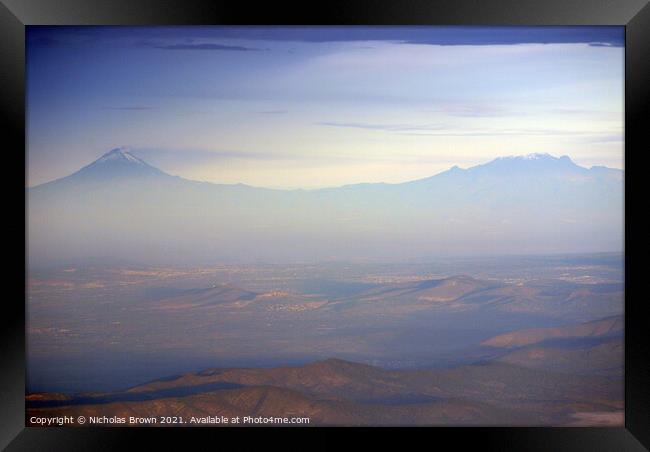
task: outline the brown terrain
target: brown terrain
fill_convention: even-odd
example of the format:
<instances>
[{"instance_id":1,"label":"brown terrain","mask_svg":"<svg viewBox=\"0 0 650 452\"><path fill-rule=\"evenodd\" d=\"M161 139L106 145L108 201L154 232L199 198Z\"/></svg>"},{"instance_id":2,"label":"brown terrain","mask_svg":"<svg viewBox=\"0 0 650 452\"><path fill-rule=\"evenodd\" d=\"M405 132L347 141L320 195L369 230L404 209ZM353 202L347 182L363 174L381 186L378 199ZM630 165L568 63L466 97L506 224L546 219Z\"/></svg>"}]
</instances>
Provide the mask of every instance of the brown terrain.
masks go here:
<instances>
[{"instance_id":1,"label":"brown terrain","mask_svg":"<svg viewBox=\"0 0 650 452\"><path fill-rule=\"evenodd\" d=\"M609 377L576 375L530 369L497 362L445 370L388 370L336 359L331 359L303 366L262 369L213 369L143 384L122 392L89 394L67 397L57 394L33 394L27 397L28 417L85 416L180 416L188 423L192 417L219 416L310 417L310 425L564 425L597 416L601 423L608 418L611 425L618 425L622 415L622 394Z\"/></svg>"},{"instance_id":2,"label":"brown terrain","mask_svg":"<svg viewBox=\"0 0 650 452\"><path fill-rule=\"evenodd\" d=\"M177 416L190 426L192 417L221 416L310 417L310 425L623 425L623 395L622 286L609 266L543 264L534 277L516 268L481 265L495 272L492 276L442 276L429 266L221 266L195 269L141 268L56 269L30 280L29 343L31 379L26 397L28 426L32 417L83 416ZM172 370L146 369L149 363L176 363ZM139 356L149 360L139 365Z\"/></svg>"},{"instance_id":3,"label":"brown terrain","mask_svg":"<svg viewBox=\"0 0 650 452\"><path fill-rule=\"evenodd\" d=\"M623 319L619 316L609 318L577 325L573 325L564 327L542 328L534 328L517 331L497 336L482 342L482 344L493 347L512 348L535 344L549 339L570 338L599 337L623 332Z\"/></svg>"}]
</instances>

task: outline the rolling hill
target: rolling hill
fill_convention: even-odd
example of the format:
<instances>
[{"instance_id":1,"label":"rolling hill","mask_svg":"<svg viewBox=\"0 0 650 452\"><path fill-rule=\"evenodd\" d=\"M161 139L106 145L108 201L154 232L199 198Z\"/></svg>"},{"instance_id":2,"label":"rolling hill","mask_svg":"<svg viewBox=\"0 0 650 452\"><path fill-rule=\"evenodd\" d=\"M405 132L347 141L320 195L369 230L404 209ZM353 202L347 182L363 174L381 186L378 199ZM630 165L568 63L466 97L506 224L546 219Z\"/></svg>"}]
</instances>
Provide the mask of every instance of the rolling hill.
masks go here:
<instances>
[{"instance_id":1,"label":"rolling hill","mask_svg":"<svg viewBox=\"0 0 650 452\"><path fill-rule=\"evenodd\" d=\"M310 425L559 425L574 421L576 414L608 414L611 425L617 425L622 408L622 394L609 378L568 375L524 368L501 363L470 366L447 370L409 370L393 371L336 359L331 359L303 366L266 369L215 369L147 383L119 393L83 395L65 399L60 394L28 396L28 415L53 416L70 415L75 416L182 416L187 422L192 417L219 416L310 417Z\"/></svg>"},{"instance_id":2,"label":"rolling hill","mask_svg":"<svg viewBox=\"0 0 650 452\"><path fill-rule=\"evenodd\" d=\"M514 348L539 343L550 339L587 338L596 338L605 336L618 335L622 334L623 330L623 318L620 316L614 316L608 318L580 324L561 327L545 328L534 328L521 330L491 338L481 344L493 347L510 348Z\"/></svg>"}]
</instances>

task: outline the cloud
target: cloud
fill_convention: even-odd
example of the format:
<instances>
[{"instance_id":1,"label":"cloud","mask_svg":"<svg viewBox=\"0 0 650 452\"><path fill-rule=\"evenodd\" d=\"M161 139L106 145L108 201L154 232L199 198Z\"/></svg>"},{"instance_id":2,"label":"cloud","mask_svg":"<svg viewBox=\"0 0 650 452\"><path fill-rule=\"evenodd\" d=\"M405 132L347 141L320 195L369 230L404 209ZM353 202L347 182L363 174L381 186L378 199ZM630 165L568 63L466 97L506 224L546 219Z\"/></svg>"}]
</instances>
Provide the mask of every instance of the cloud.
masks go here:
<instances>
[{"instance_id":1,"label":"cloud","mask_svg":"<svg viewBox=\"0 0 650 452\"><path fill-rule=\"evenodd\" d=\"M452 130L433 133L419 133L415 132L401 133L405 135L428 136L508 136L580 136L593 134L593 132L587 131L577 131L558 129L477 129L452 129Z\"/></svg>"},{"instance_id":2,"label":"cloud","mask_svg":"<svg viewBox=\"0 0 650 452\"><path fill-rule=\"evenodd\" d=\"M355 128L375 130L380 130L394 132L424 130L444 130L446 126L437 124L373 124L367 123L345 122L322 122L318 124L321 125L334 127Z\"/></svg>"},{"instance_id":3,"label":"cloud","mask_svg":"<svg viewBox=\"0 0 650 452\"><path fill-rule=\"evenodd\" d=\"M288 112L288 110L268 110L266 111L259 111L255 112L258 114L269 115L278 115L287 114Z\"/></svg>"},{"instance_id":4,"label":"cloud","mask_svg":"<svg viewBox=\"0 0 650 452\"><path fill-rule=\"evenodd\" d=\"M356 156L343 153L328 152L324 153L300 153L261 151L209 150L197 149L168 148L131 148L131 152L137 157L151 164L164 170L176 171L178 169L188 168L226 162L296 162L326 164L331 164L335 162L344 162L348 164L387 162L401 163L408 162L422 162L432 157L415 154L407 154L403 153L396 157L392 155L383 156L374 154L369 156ZM454 161L458 161L458 156L453 156ZM433 159L437 161L441 156L437 156ZM444 156L449 160L452 156Z\"/></svg>"},{"instance_id":5,"label":"cloud","mask_svg":"<svg viewBox=\"0 0 650 452\"><path fill-rule=\"evenodd\" d=\"M419 34L411 38L406 38L400 42L408 44L443 45L505 45L528 44L587 44L591 46L606 47L624 47L624 28L615 26L569 27L538 26L530 27L491 27L439 27L429 34Z\"/></svg>"},{"instance_id":6,"label":"cloud","mask_svg":"<svg viewBox=\"0 0 650 452\"><path fill-rule=\"evenodd\" d=\"M308 42L315 43L340 42L353 42L390 41L399 43L433 45L505 45L539 43L550 44L583 43L596 46L622 47L624 43L624 28L619 26L535 26L531 27L521 26L411 26L407 27L393 26L384 27L306 26L294 27L215 27L211 29L207 27L195 32L204 36L237 39Z\"/></svg>"},{"instance_id":7,"label":"cloud","mask_svg":"<svg viewBox=\"0 0 650 452\"><path fill-rule=\"evenodd\" d=\"M439 107L423 110L429 112L442 113L450 116L465 117L500 117L513 115L513 113L506 110L505 108L493 106L479 105L464 104L460 105L444 105Z\"/></svg>"},{"instance_id":8,"label":"cloud","mask_svg":"<svg viewBox=\"0 0 650 452\"><path fill-rule=\"evenodd\" d=\"M585 142L594 144L613 143L621 143L624 141L624 137L622 133L618 134L602 135L590 137L585 138Z\"/></svg>"},{"instance_id":9,"label":"cloud","mask_svg":"<svg viewBox=\"0 0 650 452\"><path fill-rule=\"evenodd\" d=\"M596 47L624 47L624 27L620 26L435 26L291 26L214 26L186 27L166 26L162 27L114 26L91 27L75 26L42 26L28 28L29 38L57 36L66 36L69 41L78 38L85 41L109 40L114 41L117 35L121 38L160 40L176 39L180 36L190 39L209 40L248 40L286 42L324 43L341 42L369 42L386 41L395 43L450 46L457 45L492 45L541 44L570 44L581 43ZM210 44L162 44L160 48L168 50L263 50L239 46Z\"/></svg>"},{"instance_id":10,"label":"cloud","mask_svg":"<svg viewBox=\"0 0 650 452\"><path fill-rule=\"evenodd\" d=\"M423 109L423 112L439 113L455 117L486 118L495 117L493 118L514 116L518 117L527 116L538 113L545 114L575 116L614 116L618 113L608 111L589 109L567 108L551 108L549 109L529 107L525 109L520 108L516 109L509 109L501 106L497 106L476 104L464 104L444 103L447 101L438 101L443 106Z\"/></svg>"},{"instance_id":11,"label":"cloud","mask_svg":"<svg viewBox=\"0 0 650 452\"><path fill-rule=\"evenodd\" d=\"M571 136L582 137L583 141L594 143L621 141L623 136L614 132L606 134L598 134L591 131L587 131L543 128L535 129L524 128L510 129L483 129L467 127L450 127L440 124L380 124L349 122L321 122L320 125L335 127L354 128L392 132L402 135L420 136L424 137L431 136L449 137L496 136Z\"/></svg>"},{"instance_id":12,"label":"cloud","mask_svg":"<svg viewBox=\"0 0 650 452\"><path fill-rule=\"evenodd\" d=\"M241 46L233 45L228 45L213 43L184 43L180 44L148 44L149 47L164 50L190 50L213 51L258 51L267 50L269 49L264 49Z\"/></svg>"},{"instance_id":13,"label":"cloud","mask_svg":"<svg viewBox=\"0 0 650 452\"><path fill-rule=\"evenodd\" d=\"M145 106L139 106L135 105L137 106L109 106L101 107L101 109L106 110L113 110L134 111L140 111L151 110L155 109L155 107Z\"/></svg>"},{"instance_id":14,"label":"cloud","mask_svg":"<svg viewBox=\"0 0 650 452\"><path fill-rule=\"evenodd\" d=\"M222 161L243 160L260 160L267 161L296 159L295 155L267 152L260 152L220 150L183 149L161 148L133 148L132 153L136 156L155 166L159 166L162 169L171 169L181 167L201 165Z\"/></svg>"}]
</instances>

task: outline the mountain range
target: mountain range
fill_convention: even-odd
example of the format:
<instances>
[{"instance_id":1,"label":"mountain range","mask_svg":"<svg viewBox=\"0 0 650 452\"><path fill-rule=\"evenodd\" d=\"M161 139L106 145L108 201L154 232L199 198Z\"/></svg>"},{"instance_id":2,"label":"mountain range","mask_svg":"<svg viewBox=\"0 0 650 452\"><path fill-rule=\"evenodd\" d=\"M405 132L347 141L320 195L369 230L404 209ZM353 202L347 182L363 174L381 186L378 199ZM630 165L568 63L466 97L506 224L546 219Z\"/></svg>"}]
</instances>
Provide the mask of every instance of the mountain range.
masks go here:
<instances>
[{"instance_id":1,"label":"mountain range","mask_svg":"<svg viewBox=\"0 0 650 452\"><path fill-rule=\"evenodd\" d=\"M313 190L279 190L253 187L242 184L217 184L194 181L165 173L119 147L71 175L27 189L29 257L34 264L99 256L131 259L135 261L184 263L214 261L290 261L367 259L393 260L451 255L564 253L622 250L623 237L623 170L601 167L582 168L566 156L556 157L546 154L501 158L466 169L455 167L430 177L398 184L372 183Z\"/></svg>"}]
</instances>

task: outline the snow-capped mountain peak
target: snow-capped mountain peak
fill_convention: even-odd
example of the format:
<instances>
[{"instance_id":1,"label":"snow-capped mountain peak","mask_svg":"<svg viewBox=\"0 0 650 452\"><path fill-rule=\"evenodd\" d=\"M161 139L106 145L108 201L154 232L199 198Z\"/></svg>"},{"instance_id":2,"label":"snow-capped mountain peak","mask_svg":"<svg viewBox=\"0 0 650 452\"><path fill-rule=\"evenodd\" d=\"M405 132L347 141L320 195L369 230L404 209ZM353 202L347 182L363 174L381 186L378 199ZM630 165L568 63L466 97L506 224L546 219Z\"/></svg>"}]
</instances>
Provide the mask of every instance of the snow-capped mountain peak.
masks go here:
<instances>
[{"instance_id":1,"label":"snow-capped mountain peak","mask_svg":"<svg viewBox=\"0 0 650 452\"><path fill-rule=\"evenodd\" d=\"M558 160L561 158L555 157L548 153L531 153L524 155L513 155L501 157L494 159L498 161L509 160L529 161L540 160Z\"/></svg>"},{"instance_id":2,"label":"snow-capped mountain peak","mask_svg":"<svg viewBox=\"0 0 650 452\"><path fill-rule=\"evenodd\" d=\"M130 180L150 180L153 178L173 178L173 177L133 155L127 147L122 146L111 150L107 152L93 162L70 175L42 185L40 186L65 186L79 184L98 184Z\"/></svg>"},{"instance_id":3,"label":"snow-capped mountain peak","mask_svg":"<svg viewBox=\"0 0 650 452\"><path fill-rule=\"evenodd\" d=\"M526 160L538 160L546 158L552 158L552 156L548 153L529 153L531 154L524 155L522 158Z\"/></svg>"},{"instance_id":4,"label":"snow-capped mountain peak","mask_svg":"<svg viewBox=\"0 0 650 452\"><path fill-rule=\"evenodd\" d=\"M118 161L123 160L129 162L138 164L145 165L146 163L132 154L131 153L128 147L123 146L111 150L100 157L95 163L103 163L113 161Z\"/></svg>"},{"instance_id":5,"label":"snow-capped mountain peak","mask_svg":"<svg viewBox=\"0 0 650 452\"><path fill-rule=\"evenodd\" d=\"M559 170L566 171L587 171L587 168L581 167L577 165L566 155L558 157L552 155L548 153L533 153L525 155L516 155L497 158L487 163L474 167L483 169L492 168L499 168L511 170L516 168L517 170L538 171L555 171Z\"/></svg>"}]
</instances>

